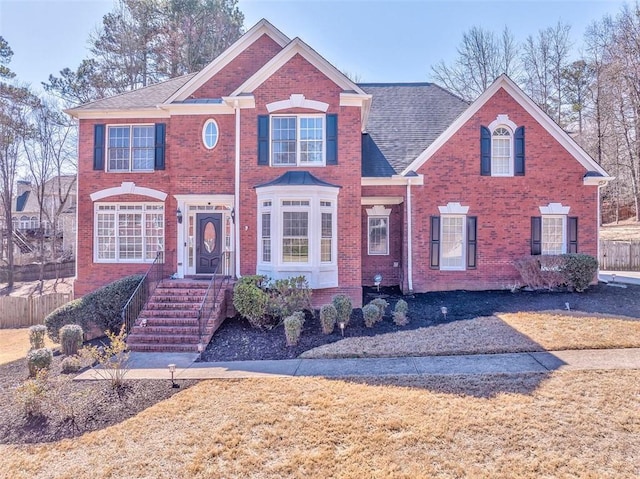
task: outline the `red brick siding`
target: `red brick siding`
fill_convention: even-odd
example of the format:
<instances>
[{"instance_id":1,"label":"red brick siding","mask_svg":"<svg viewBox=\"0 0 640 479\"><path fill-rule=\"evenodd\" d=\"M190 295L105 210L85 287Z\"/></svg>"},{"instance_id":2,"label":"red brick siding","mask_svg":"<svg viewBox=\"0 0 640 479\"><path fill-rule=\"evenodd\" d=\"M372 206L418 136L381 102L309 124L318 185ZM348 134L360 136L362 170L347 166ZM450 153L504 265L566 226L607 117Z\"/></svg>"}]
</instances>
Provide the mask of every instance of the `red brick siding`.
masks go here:
<instances>
[{"instance_id":1,"label":"red brick siding","mask_svg":"<svg viewBox=\"0 0 640 479\"><path fill-rule=\"evenodd\" d=\"M376 274L380 273L383 277L382 286L393 286L401 284L403 260L404 220L404 204L386 206L387 209L391 209L388 226L389 242L389 255L370 255L368 252L368 217L367 210L373 206L362 206L361 238L362 244L362 279L361 281L363 286L371 286L374 284L373 279ZM393 266L395 261L398 265L397 267Z\"/></svg>"},{"instance_id":2,"label":"red brick siding","mask_svg":"<svg viewBox=\"0 0 640 479\"><path fill-rule=\"evenodd\" d=\"M513 265L514 260L530 254L530 216L540 216L539 207L558 202L571 207L569 216L579 216L579 252L597 255L597 187L583 186L582 181L586 170L511 97L502 88L444 145L418 171L425 176L425 186L413 188L413 285L415 291L504 288L519 281L519 276ZM430 215L439 215L438 206L444 206L449 202L458 202L469 207L468 215L478 217L477 244L477 269L457 272L433 270L429 268ZM526 132L526 177L488 177L479 175L479 133L481 125L489 125L499 114L506 114L519 126L524 124Z\"/></svg>"}]
</instances>

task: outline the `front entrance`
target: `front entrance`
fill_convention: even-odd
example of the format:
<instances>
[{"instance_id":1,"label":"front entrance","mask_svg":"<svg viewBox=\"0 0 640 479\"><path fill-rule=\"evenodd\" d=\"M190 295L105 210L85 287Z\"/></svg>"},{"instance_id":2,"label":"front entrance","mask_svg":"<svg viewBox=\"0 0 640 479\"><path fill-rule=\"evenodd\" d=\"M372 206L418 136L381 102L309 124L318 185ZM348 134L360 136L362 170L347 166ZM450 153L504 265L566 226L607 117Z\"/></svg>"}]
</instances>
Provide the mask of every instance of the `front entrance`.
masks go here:
<instances>
[{"instance_id":1,"label":"front entrance","mask_svg":"<svg viewBox=\"0 0 640 479\"><path fill-rule=\"evenodd\" d=\"M221 240L223 235L222 228L222 213L197 213L196 218L196 274L215 274L219 269L222 249L221 246Z\"/></svg>"}]
</instances>

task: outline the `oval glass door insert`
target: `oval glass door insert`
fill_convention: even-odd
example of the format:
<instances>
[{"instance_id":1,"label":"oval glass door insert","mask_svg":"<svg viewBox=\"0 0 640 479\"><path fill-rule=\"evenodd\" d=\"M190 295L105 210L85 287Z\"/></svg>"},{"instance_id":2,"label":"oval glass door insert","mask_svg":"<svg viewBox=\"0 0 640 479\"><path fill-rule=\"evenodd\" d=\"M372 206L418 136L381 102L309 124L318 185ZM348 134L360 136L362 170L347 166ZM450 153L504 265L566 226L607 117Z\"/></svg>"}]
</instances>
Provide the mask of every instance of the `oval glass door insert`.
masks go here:
<instances>
[{"instance_id":1,"label":"oval glass door insert","mask_svg":"<svg viewBox=\"0 0 640 479\"><path fill-rule=\"evenodd\" d=\"M215 248L216 238L216 232L213 224L210 220L204 228L203 239L204 246L208 253L213 252Z\"/></svg>"}]
</instances>

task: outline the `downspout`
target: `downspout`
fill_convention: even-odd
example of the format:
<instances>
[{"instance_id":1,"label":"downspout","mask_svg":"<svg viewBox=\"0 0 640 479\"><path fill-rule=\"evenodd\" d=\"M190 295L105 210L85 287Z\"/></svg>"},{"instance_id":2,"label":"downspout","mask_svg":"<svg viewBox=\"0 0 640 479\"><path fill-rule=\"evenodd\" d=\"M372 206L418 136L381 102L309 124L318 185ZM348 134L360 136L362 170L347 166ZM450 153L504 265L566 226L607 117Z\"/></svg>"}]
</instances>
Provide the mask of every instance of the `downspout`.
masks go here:
<instances>
[{"instance_id":1,"label":"downspout","mask_svg":"<svg viewBox=\"0 0 640 479\"><path fill-rule=\"evenodd\" d=\"M235 174L234 207L235 217L234 221L235 251L234 257L235 265L235 274L236 278L240 278L240 224L240 216L239 212L240 198L240 120L240 109L238 100L235 100L234 104L235 114Z\"/></svg>"},{"instance_id":2,"label":"downspout","mask_svg":"<svg viewBox=\"0 0 640 479\"><path fill-rule=\"evenodd\" d=\"M411 194L411 179L407 177L407 199L406 203L407 213L407 275L409 294L413 293L412 270L412 217Z\"/></svg>"}]
</instances>

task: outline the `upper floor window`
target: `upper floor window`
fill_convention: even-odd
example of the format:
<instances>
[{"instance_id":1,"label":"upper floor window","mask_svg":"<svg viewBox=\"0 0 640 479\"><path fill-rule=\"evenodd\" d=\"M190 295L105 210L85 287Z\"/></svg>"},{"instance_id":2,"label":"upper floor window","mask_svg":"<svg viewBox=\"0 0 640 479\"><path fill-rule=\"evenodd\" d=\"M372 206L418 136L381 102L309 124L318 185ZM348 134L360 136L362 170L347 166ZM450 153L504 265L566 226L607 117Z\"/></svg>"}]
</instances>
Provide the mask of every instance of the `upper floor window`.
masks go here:
<instances>
[{"instance_id":1,"label":"upper floor window","mask_svg":"<svg viewBox=\"0 0 640 479\"><path fill-rule=\"evenodd\" d=\"M524 126L518 126L505 115L500 115L487 126L481 126L481 140L480 144L481 158L481 176L523 176L525 172Z\"/></svg>"},{"instance_id":2,"label":"upper floor window","mask_svg":"<svg viewBox=\"0 0 640 479\"><path fill-rule=\"evenodd\" d=\"M324 140L325 136L324 117L316 115L310 116L272 116L271 140L272 166L319 165L324 164Z\"/></svg>"},{"instance_id":3,"label":"upper floor window","mask_svg":"<svg viewBox=\"0 0 640 479\"><path fill-rule=\"evenodd\" d=\"M151 171L154 169L155 137L154 125L131 125L119 126L108 126L108 140L107 145L108 171Z\"/></svg>"},{"instance_id":4,"label":"upper floor window","mask_svg":"<svg viewBox=\"0 0 640 479\"><path fill-rule=\"evenodd\" d=\"M495 129L492 134L491 157L491 168L492 176L513 176L513 167L512 157L513 152L511 131L505 127L502 126Z\"/></svg>"},{"instance_id":5,"label":"upper floor window","mask_svg":"<svg viewBox=\"0 0 640 479\"><path fill-rule=\"evenodd\" d=\"M208 119L203 128L202 137L204 145L208 149L213 149L217 144L219 136L219 132L217 122L213 119Z\"/></svg>"}]
</instances>

